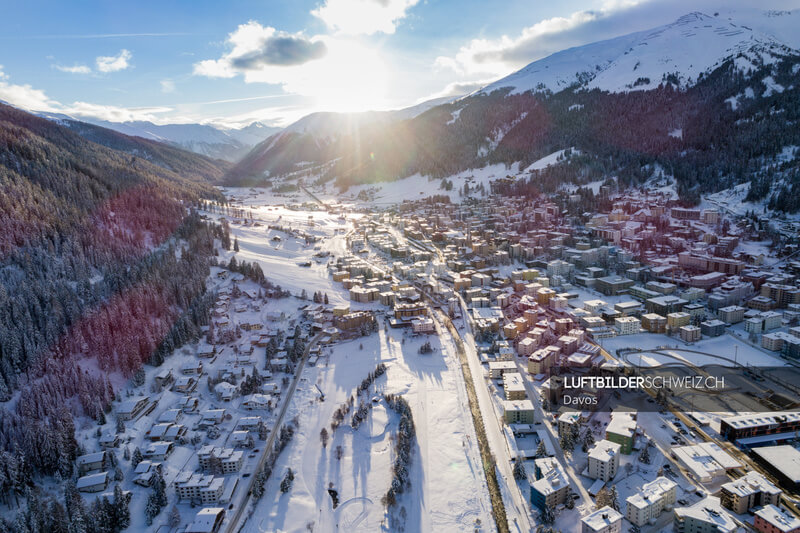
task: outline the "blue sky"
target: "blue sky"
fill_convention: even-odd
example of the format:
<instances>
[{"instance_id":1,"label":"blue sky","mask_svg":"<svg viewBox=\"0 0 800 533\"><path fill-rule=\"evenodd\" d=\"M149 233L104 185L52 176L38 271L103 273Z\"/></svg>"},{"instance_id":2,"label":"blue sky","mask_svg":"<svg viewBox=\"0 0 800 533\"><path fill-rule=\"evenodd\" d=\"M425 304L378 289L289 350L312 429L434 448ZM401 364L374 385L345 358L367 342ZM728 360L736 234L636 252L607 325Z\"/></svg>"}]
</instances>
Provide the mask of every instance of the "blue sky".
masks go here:
<instances>
[{"instance_id":1,"label":"blue sky","mask_svg":"<svg viewBox=\"0 0 800 533\"><path fill-rule=\"evenodd\" d=\"M79 0L14 2L0 1L0 98L21 107L122 121L142 118L159 122L211 122L226 125L241 125L257 120L281 126L313 110L348 111L401 108L429 98L466 92L558 50L667 23L699 4L685 0L504 1L500 2L427 0L189 1L96 2ZM783 2L768 7L793 7L794 2ZM702 6L713 10L713 4L705 1Z\"/></svg>"}]
</instances>

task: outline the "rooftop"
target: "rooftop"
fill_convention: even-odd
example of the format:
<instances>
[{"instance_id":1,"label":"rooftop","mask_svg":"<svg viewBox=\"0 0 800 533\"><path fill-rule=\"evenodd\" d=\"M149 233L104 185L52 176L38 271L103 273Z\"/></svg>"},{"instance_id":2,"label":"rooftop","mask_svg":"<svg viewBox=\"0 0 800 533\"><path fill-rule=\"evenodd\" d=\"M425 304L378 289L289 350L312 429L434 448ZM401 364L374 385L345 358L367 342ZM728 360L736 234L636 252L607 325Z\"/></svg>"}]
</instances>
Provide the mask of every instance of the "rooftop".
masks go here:
<instances>
[{"instance_id":1,"label":"rooftop","mask_svg":"<svg viewBox=\"0 0 800 533\"><path fill-rule=\"evenodd\" d=\"M621 521L623 517L619 512L608 506L605 506L582 518L581 521L590 528L595 531L601 531L611 524Z\"/></svg>"}]
</instances>

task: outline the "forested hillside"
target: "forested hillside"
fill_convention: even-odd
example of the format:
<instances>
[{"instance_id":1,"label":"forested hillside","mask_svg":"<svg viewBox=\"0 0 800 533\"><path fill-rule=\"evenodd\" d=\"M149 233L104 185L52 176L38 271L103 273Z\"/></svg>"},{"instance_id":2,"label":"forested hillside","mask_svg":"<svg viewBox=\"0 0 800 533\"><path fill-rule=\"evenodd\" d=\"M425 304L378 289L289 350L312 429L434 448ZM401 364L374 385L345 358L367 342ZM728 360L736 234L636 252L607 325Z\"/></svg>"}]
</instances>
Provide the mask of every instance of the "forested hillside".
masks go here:
<instances>
[{"instance_id":1,"label":"forested hillside","mask_svg":"<svg viewBox=\"0 0 800 533\"><path fill-rule=\"evenodd\" d=\"M0 104L0 337L0 413L0 499L25 494L36 476L57 474L64 479L70 478L78 448L74 435L73 416L103 417L115 393L108 376L131 377L146 361L158 365L165 353L198 335L200 326L206 322L213 295L206 294L205 282L212 259L214 239L229 240L224 228L205 222L191 208L204 199L224 200L202 177L212 175L206 159L190 154L180 155L171 171L142 158L90 142L68 128ZM93 521L86 517L86 531L95 531Z\"/></svg>"},{"instance_id":2,"label":"forested hillside","mask_svg":"<svg viewBox=\"0 0 800 533\"><path fill-rule=\"evenodd\" d=\"M418 173L440 177L494 163L520 163L520 168L558 150L574 147L584 154L567 165L536 174L544 189L569 181L579 184L616 175L622 184L642 183L657 165L675 177L682 200L695 204L703 193L750 181L756 198L772 193L772 204L778 209L795 210L800 207L797 166L800 160L779 161L775 158L785 150L800 146L800 129L794 126L800 113L800 86L796 83L800 57L789 52L774 61L758 63L743 71L740 57L732 57L688 86L679 86L678 76L666 75L654 89L610 92L576 86L554 93L547 90L511 94L511 88L476 95L434 108L411 120L363 126L355 134L320 140L307 134L292 134L265 141L228 173L228 181L268 182L270 177L295 170L297 162L328 163L319 181L335 180L342 189L358 183L392 180ZM641 84L654 85L648 78Z\"/></svg>"}]
</instances>

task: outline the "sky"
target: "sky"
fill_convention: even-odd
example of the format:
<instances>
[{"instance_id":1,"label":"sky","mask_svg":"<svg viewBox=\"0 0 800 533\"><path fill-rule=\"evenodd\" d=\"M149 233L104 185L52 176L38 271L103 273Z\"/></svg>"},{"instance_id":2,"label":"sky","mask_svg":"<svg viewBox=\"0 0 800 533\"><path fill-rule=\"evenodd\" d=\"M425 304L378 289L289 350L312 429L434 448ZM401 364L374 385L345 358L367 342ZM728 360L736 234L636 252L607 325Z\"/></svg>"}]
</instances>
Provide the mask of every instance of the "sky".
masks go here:
<instances>
[{"instance_id":1,"label":"sky","mask_svg":"<svg viewBox=\"0 0 800 533\"><path fill-rule=\"evenodd\" d=\"M465 94L558 50L663 25L690 11L725 9L790 9L800 7L800 0L728 0L722 3L711 0L509 0L489 2L478 0L244 0L140 1L135 2L32 0L24 2L0 0L0 100L31 110L116 121L149 120L158 123L210 123L224 127L240 127L255 121L282 127L313 111L359 111L403 108L432 98Z\"/></svg>"}]
</instances>

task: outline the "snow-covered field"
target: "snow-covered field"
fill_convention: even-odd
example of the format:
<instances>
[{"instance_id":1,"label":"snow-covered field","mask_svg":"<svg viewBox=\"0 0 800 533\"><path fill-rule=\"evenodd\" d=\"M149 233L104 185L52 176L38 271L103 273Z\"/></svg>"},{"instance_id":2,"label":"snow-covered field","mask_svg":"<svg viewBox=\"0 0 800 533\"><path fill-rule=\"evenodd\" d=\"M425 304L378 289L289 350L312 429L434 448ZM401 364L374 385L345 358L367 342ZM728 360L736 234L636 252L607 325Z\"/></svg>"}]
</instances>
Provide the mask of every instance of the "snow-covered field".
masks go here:
<instances>
[{"instance_id":1,"label":"snow-covered field","mask_svg":"<svg viewBox=\"0 0 800 533\"><path fill-rule=\"evenodd\" d=\"M387 364L387 373L372 386L370 396L382 393L402 394L412 408L417 434L411 469L412 488L400 497L395 512L405 514L405 531L462 531L475 529L477 520L491 528L491 511L464 391L459 385L460 372L452 345L442 346L437 337L404 337L400 330L380 330L378 334L337 345L318 365L304 371L305 382L298 388L287 416L300 420L300 430L276 464L275 473L244 531L250 533L269 531L304 531L313 522L313 531L381 531L388 527L381 498L389 488L393 457L391 436L396 430L396 415L386 409L382 401L374 404L367 421L354 431L349 425L350 415L332 435L326 449L321 446L320 431L330 427L333 412L352 395L363 378L380 362ZM281 494L279 484L287 467L297 472L291 493ZM327 491L331 483L338 494L340 506L335 511ZM436 350L430 355L418 354L419 346L428 339ZM317 402L318 393L314 383L325 393L325 402ZM340 461L335 456L336 446L342 446L343 455Z\"/></svg>"}]
</instances>

